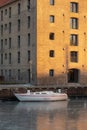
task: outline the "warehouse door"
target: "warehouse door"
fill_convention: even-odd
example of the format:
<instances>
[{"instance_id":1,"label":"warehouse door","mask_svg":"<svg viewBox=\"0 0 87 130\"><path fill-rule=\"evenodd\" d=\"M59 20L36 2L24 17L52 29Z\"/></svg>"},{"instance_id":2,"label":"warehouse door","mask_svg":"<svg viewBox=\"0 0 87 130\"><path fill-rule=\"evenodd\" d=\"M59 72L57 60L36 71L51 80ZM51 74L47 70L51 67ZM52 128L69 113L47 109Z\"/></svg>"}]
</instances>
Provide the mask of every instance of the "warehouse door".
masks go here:
<instances>
[{"instance_id":1,"label":"warehouse door","mask_svg":"<svg viewBox=\"0 0 87 130\"><path fill-rule=\"evenodd\" d=\"M69 69L68 72L68 83L78 83L79 79L78 80L79 76L79 70L77 69Z\"/></svg>"}]
</instances>

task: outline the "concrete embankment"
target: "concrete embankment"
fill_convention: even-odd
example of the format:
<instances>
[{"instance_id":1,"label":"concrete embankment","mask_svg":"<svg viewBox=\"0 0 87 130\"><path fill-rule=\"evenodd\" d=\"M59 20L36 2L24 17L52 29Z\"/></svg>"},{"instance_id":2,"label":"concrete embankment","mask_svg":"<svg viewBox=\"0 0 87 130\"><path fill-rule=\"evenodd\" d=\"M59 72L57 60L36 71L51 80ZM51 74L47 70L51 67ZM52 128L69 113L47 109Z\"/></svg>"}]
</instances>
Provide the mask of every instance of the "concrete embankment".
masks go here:
<instances>
[{"instance_id":1,"label":"concrete embankment","mask_svg":"<svg viewBox=\"0 0 87 130\"><path fill-rule=\"evenodd\" d=\"M28 90L27 89L24 85L0 85L0 100L17 100L15 96L14 95L15 92L20 93L24 93Z\"/></svg>"}]
</instances>

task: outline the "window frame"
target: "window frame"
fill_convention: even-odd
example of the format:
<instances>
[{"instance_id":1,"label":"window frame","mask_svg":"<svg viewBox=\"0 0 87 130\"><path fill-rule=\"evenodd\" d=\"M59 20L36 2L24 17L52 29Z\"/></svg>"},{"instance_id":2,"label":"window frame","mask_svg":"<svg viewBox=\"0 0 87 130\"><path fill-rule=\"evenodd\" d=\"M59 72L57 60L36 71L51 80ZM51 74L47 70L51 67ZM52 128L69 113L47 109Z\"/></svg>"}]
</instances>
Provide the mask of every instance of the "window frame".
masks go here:
<instances>
[{"instance_id":1,"label":"window frame","mask_svg":"<svg viewBox=\"0 0 87 130\"><path fill-rule=\"evenodd\" d=\"M28 50L28 63L31 59L30 57L31 53L30 55L30 50Z\"/></svg>"},{"instance_id":2,"label":"window frame","mask_svg":"<svg viewBox=\"0 0 87 130\"><path fill-rule=\"evenodd\" d=\"M55 51L54 50L50 50L49 53L49 57L54 57L55 55Z\"/></svg>"},{"instance_id":3,"label":"window frame","mask_svg":"<svg viewBox=\"0 0 87 130\"><path fill-rule=\"evenodd\" d=\"M54 40L55 38L55 33L51 32L50 31L49 38L50 40Z\"/></svg>"},{"instance_id":4,"label":"window frame","mask_svg":"<svg viewBox=\"0 0 87 130\"><path fill-rule=\"evenodd\" d=\"M50 15L50 23L54 23L55 21L55 16L54 15Z\"/></svg>"},{"instance_id":5,"label":"window frame","mask_svg":"<svg viewBox=\"0 0 87 130\"><path fill-rule=\"evenodd\" d=\"M49 76L52 77L54 76L54 69L50 69L49 72Z\"/></svg>"},{"instance_id":6,"label":"window frame","mask_svg":"<svg viewBox=\"0 0 87 130\"><path fill-rule=\"evenodd\" d=\"M9 18L11 18L11 10L12 10L10 6L9 8Z\"/></svg>"},{"instance_id":7,"label":"window frame","mask_svg":"<svg viewBox=\"0 0 87 130\"><path fill-rule=\"evenodd\" d=\"M55 2L55 0L50 0L50 5L53 6L54 6Z\"/></svg>"},{"instance_id":8,"label":"window frame","mask_svg":"<svg viewBox=\"0 0 87 130\"><path fill-rule=\"evenodd\" d=\"M11 59L12 55L13 54L9 53L9 64L11 64Z\"/></svg>"},{"instance_id":9,"label":"window frame","mask_svg":"<svg viewBox=\"0 0 87 130\"><path fill-rule=\"evenodd\" d=\"M21 5L22 4L18 3L18 15L20 15L21 9Z\"/></svg>"},{"instance_id":10,"label":"window frame","mask_svg":"<svg viewBox=\"0 0 87 130\"><path fill-rule=\"evenodd\" d=\"M78 35L76 34L71 34L70 37L70 45L74 46L78 46Z\"/></svg>"},{"instance_id":11,"label":"window frame","mask_svg":"<svg viewBox=\"0 0 87 130\"><path fill-rule=\"evenodd\" d=\"M20 35L18 35L18 48L20 48Z\"/></svg>"},{"instance_id":12,"label":"window frame","mask_svg":"<svg viewBox=\"0 0 87 130\"><path fill-rule=\"evenodd\" d=\"M74 13L78 13L78 3L76 2L70 2L70 11Z\"/></svg>"},{"instance_id":13,"label":"window frame","mask_svg":"<svg viewBox=\"0 0 87 130\"><path fill-rule=\"evenodd\" d=\"M20 62L20 51L18 51L18 65Z\"/></svg>"},{"instance_id":14,"label":"window frame","mask_svg":"<svg viewBox=\"0 0 87 130\"><path fill-rule=\"evenodd\" d=\"M21 20L19 18L18 20L18 32L20 32L21 24Z\"/></svg>"},{"instance_id":15,"label":"window frame","mask_svg":"<svg viewBox=\"0 0 87 130\"><path fill-rule=\"evenodd\" d=\"M77 63L78 61L78 52L76 51L71 51L70 54L70 61L73 62Z\"/></svg>"},{"instance_id":16,"label":"window frame","mask_svg":"<svg viewBox=\"0 0 87 130\"><path fill-rule=\"evenodd\" d=\"M70 25L71 29L78 29L79 25L78 27L78 18L74 17L71 17L70 20Z\"/></svg>"}]
</instances>

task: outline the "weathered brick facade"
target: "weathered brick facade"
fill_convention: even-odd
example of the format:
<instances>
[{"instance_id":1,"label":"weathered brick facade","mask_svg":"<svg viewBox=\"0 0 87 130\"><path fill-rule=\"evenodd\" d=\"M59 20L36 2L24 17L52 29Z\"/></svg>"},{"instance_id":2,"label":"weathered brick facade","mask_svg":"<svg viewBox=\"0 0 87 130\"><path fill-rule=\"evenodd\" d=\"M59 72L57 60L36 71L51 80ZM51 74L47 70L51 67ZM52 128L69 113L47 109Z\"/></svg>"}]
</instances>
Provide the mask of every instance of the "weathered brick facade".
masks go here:
<instances>
[{"instance_id":1,"label":"weathered brick facade","mask_svg":"<svg viewBox=\"0 0 87 130\"><path fill-rule=\"evenodd\" d=\"M3 50L0 45L0 55L4 54L2 55L3 60L3 64L0 63L0 73L1 77L3 72L3 74L6 82L17 82L27 83L29 82L35 85L60 85L58 86L73 84L71 83L82 85L87 85L87 8L87 0L64 0L66 1L55 0L54 4L52 5L51 6L50 0L31 0L29 5L28 0L16 0L12 3L11 3L1 6L0 11L3 11L3 20L0 20L0 28L3 24L3 34L2 36L0 32L0 40L3 40ZM8 32L9 28L9 23L11 23L11 31L10 35ZM30 34L30 46L28 46L28 34ZM18 49L18 36L20 36L20 46ZM28 17L30 17L30 28L28 28ZM18 31L18 20L20 20L20 31ZM11 53L11 64L9 64L9 53ZM11 38L11 47L9 50L9 38ZM18 14L18 4L20 4L20 14ZM11 6L11 17L9 18L9 9ZM20 58L19 56L20 63L18 63L18 52L20 52ZM28 51L30 51L30 59L28 62ZM50 56L50 51L53 51L53 56ZM6 15L5 16L5 12L7 8L8 14ZM5 44L5 39L7 39L7 44ZM4 59L5 55L7 55L7 59ZM5 26L7 26L7 30L5 30ZM0 56L0 61L2 60ZM50 35L51 33L51 37L50 39Z\"/></svg>"}]
</instances>

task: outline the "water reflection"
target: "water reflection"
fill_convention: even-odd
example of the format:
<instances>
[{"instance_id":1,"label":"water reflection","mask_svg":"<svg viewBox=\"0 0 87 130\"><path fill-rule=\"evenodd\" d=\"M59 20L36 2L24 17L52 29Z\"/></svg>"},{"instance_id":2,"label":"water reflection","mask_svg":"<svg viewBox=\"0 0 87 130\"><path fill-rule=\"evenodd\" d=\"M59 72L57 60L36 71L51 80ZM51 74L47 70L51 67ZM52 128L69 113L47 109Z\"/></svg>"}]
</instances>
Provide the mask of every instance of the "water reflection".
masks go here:
<instances>
[{"instance_id":1,"label":"water reflection","mask_svg":"<svg viewBox=\"0 0 87 130\"><path fill-rule=\"evenodd\" d=\"M82 129L87 130L87 101L85 100L69 100L71 101L53 102L32 102L0 102L0 130L84 130Z\"/></svg>"},{"instance_id":2,"label":"water reflection","mask_svg":"<svg viewBox=\"0 0 87 130\"><path fill-rule=\"evenodd\" d=\"M63 114L66 113L67 107L67 103L66 101L64 102L48 102L40 103L42 102L36 103L38 102L30 103L24 103L24 106L23 103L20 102L17 106L16 109L18 109L24 111L26 110L29 114L30 115L30 119L29 122L31 127L33 127L33 122L34 124L35 130L53 130L55 127L55 130L59 128L58 123L60 126L62 122L63 125L63 120L65 120ZM62 130L66 127L64 125Z\"/></svg>"},{"instance_id":3,"label":"water reflection","mask_svg":"<svg viewBox=\"0 0 87 130\"><path fill-rule=\"evenodd\" d=\"M74 101L70 101L68 104L67 113L68 114L67 117L68 117L67 120L69 124L68 126L67 124L67 130L84 130L82 129L86 130L87 128L87 101L85 100L72 100Z\"/></svg>"}]
</instances>

